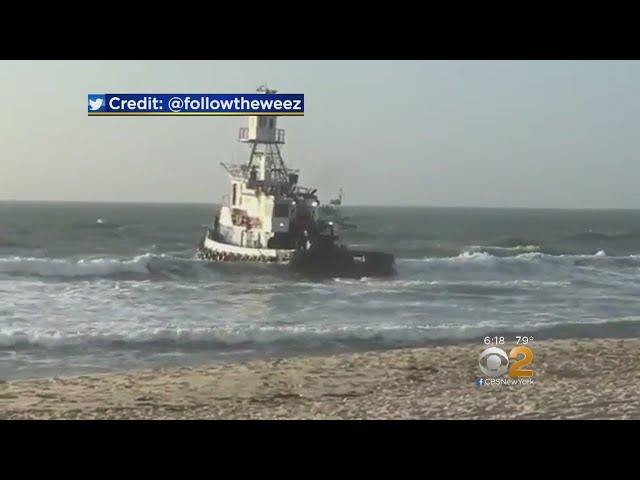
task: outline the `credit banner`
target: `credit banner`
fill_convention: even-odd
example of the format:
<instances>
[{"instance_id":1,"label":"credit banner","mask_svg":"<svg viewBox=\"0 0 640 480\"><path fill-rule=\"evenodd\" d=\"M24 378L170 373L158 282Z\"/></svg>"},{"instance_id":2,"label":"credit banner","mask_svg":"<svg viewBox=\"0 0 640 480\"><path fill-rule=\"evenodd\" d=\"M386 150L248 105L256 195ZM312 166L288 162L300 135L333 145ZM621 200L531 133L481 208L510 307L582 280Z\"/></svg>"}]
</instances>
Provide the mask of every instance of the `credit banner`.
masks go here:
<instances>
[{"instance_id":1,"label":"credit banner","mask_svg":"<svg viewBox=\"0 0 640 480\"><path fill-rule=\"evenodd\" d=\"M88 115L92 116L109 115L282 115L304 115L304 94L281 94L276 94L88 94Z\"/></svg>"}]
</instances>

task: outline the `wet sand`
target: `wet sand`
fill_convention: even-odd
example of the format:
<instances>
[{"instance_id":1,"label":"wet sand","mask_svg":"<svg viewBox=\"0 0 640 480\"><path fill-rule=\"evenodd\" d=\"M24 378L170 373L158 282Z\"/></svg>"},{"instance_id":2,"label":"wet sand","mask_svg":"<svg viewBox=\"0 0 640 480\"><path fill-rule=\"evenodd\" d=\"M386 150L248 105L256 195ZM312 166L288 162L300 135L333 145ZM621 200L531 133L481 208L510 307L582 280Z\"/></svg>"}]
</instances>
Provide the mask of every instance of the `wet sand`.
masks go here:
<instances>
[{"instance_id":1,"label":"wet sand","mask_svg":"<svg viewBox=\"0 0 640 480\"><path fill-rule=\"evenodd\" d=\"M484 344L472 344L310 357L296 357L194 367L4 382L0 381L0 419L607 419L640 419L640 339L543 341L533 343L535 376L533 385L506 385L476 386L475 380L480 374L477 361Z\"/></svg>"}]
</instances>

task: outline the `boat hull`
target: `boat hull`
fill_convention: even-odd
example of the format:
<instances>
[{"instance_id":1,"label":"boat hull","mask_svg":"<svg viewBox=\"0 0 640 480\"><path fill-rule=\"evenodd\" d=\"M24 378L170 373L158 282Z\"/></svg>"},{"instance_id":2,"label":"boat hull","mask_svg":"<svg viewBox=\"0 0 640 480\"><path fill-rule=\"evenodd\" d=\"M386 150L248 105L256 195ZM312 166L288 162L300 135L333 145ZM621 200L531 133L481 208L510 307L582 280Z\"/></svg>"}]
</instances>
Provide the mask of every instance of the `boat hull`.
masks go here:
<instances>
[{"instance_id":1,"label":"boat hull","mask_svg":"<svg viewBox=\"0 0 640 480\"><path fill-rule=\"evenodd\" d=\"M373 252L351 251L347 249L333 249L331 250L299 250L294 253L289 264L291 270L309 275L314 275L324 277L347 277L351 278L374 277L386 277L395 275L395 260L393 255L380 252Z\"/></svg>"},{"instance_id":2,"label":"boat hull","mask_svg":"<svg viewBox=\"0 0 640 480\"><path fill-rule=\"evenodd\" d=\"M201 243L197 251L196 256L200 259L215 262L233 262L240 261L264 263L269 263L288 264L294 251L286 249L261 249L237 246L215 241L207 237Z\"/></svg>"},{"instance_id":3,"label":"boat hull","mask_svg":"<svg viewBox=\"0 0 640 480\"><path fill-rule=\"evenodd\" d=\"M326 277L348 277L352 278L373 277L384 277L396 275L394 255L380 252L353 251L343 247L315 248L307 250L279 249L262 249L245 247L224 243L211 239L207 234L200 243L196 255L198 259L214 262L249 262L283 264L288 266L291 271L311 276Z\"/></svg>"}]
</instances>

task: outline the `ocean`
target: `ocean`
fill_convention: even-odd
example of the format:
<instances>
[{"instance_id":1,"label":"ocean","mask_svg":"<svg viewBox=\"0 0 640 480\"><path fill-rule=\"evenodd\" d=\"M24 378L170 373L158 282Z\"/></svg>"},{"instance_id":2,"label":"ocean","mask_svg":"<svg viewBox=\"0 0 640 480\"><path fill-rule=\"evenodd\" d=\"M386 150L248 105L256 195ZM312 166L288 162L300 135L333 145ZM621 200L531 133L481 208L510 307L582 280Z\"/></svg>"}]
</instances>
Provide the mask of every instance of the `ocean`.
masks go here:
<instances>
[{"instance_id":1,"label":"ocean","mask_svg":"<svg viewBox=\"0 0 640 480\"><path fill-rule=\"evenodd\" d=\"M387 251L396 255L397 276L387 279L310 279L271 264L211 264L194 259L195 246L217 209L213 205L0 202L0 379L28 378L208 363L277 355L328 353L473 341L489 336L525 335L540 338L628 337L640 335L640 211L342 207L342 212L359 228L339 233L343 242L356 248Z\"/></svg>"}]
</instances>

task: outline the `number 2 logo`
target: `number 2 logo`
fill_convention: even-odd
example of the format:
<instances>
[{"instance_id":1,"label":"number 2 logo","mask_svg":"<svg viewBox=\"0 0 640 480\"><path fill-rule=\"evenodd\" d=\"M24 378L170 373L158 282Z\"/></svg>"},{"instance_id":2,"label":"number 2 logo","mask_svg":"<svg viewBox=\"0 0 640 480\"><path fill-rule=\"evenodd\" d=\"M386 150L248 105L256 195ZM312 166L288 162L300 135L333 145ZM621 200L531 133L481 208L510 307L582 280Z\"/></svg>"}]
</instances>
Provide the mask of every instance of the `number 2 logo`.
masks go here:
<instances>
[{"instance_id":1,"label":"number 2 logo","mask_svg":"<svg viewBox=\"0 0 640 480\"><path fill-rule=\"evenodd\" d=\"M510 377L534 377L534 372L532 369L524 368L530 365L533 360L533 353L530 348L523 346L516 346L509 353L509 359L517 360L509 367L508 373ZM518 358L521 354L522 358Z\"/></svg>"}]
</instances>

